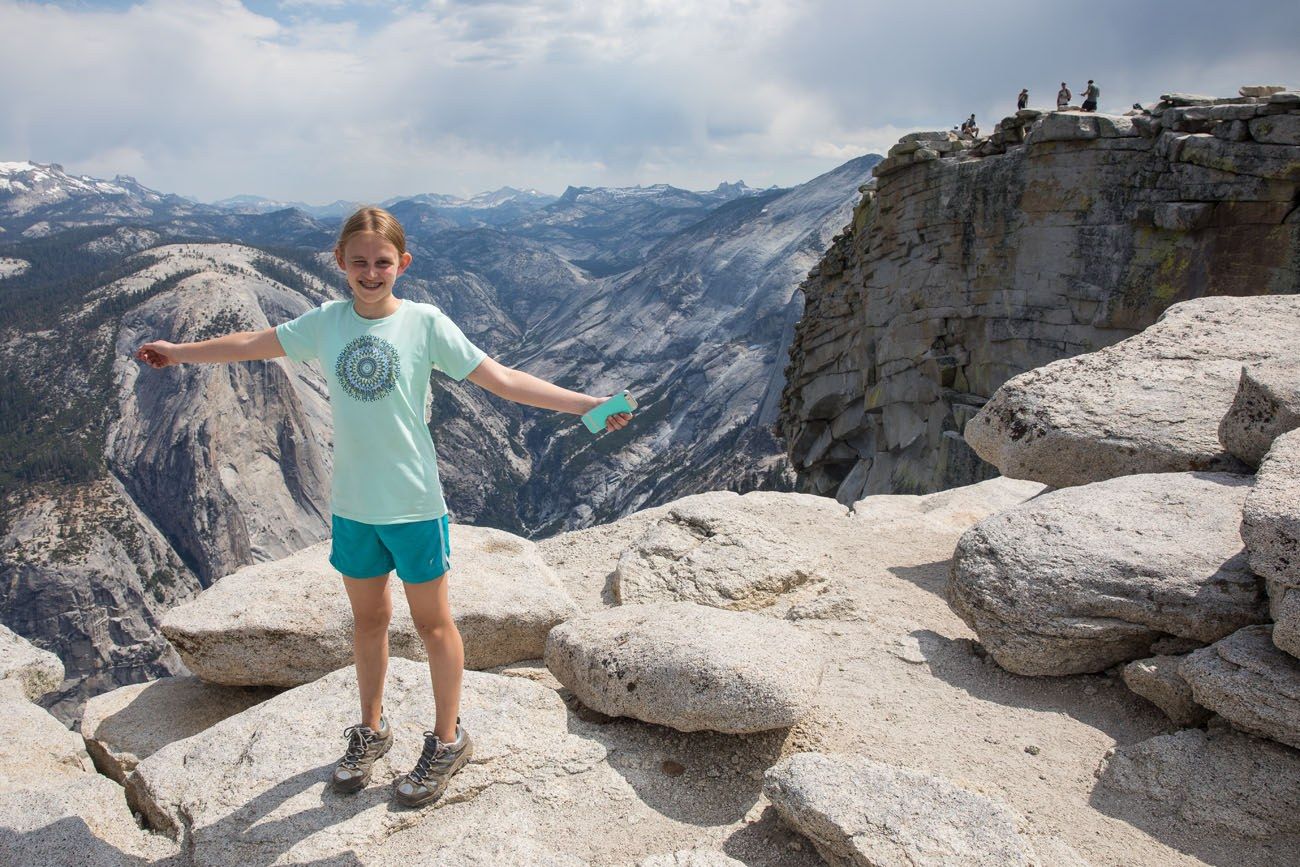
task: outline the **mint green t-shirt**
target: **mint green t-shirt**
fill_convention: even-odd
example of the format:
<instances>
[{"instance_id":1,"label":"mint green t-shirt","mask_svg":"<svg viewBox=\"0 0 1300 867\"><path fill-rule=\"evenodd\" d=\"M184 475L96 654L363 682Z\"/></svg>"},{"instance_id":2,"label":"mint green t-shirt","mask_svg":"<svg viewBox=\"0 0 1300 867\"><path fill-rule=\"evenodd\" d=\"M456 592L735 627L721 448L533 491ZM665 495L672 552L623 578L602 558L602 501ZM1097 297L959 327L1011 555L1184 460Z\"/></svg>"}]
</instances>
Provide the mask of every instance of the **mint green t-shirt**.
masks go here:
<instances>
[{"instance_id":1,"label":"mint green t-shirt","mask_svg":"<svg viewBox=\"0 0 1300 867\"><path fill-rule=\"evenodd\" d=\"M461 381L486 357L436 305L403 300L395 312L379 319L365 319L357 313L350 299L331 300L276 328L276 335L287 356L296 361L319 360L327 380L334 423L334 461L331 494L331 512L341 517L372 524L391 524L436 519L447 513L438 473L435 448L423 415L432 369Z\"/></svg>"}]
</instances>

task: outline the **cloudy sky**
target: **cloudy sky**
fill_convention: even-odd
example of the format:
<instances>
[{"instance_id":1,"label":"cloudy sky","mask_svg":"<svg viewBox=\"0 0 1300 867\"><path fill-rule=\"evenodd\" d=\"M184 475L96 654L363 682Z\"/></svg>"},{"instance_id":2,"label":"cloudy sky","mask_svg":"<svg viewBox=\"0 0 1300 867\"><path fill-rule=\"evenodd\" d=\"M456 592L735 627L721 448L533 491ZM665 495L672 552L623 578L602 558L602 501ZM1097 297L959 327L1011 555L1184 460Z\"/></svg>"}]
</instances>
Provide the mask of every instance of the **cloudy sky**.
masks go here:
<instances>
[{"instance_id":1,"label":"cloudy sky","mask_svg":"<svg viewBox=\"0 0 1300 867\"><path fill-rule=\"evenodd\" d=\"M0 161L29 159L100 177L129 173L151 187L212 200L244 192L316 203L434 192L465 195L506 185L559 193L567 186L669 183L699 190L739 178L754 186L797 184L862 153L883 152L906 130L952 127L973 110L986 130L1011 108L1021 86L1031 89L1031 105L1048 105L1062 79L1078 92L1091 77L1102 87L1101 109L1118 111L1172 89L1228 95L1246 83L1300 84L1300 4L1294 1L1016 0L885 2L870 0L442 0L394 4L372 0L71 0L44 3L0 1Z\"/></svg>"}]
</instances>

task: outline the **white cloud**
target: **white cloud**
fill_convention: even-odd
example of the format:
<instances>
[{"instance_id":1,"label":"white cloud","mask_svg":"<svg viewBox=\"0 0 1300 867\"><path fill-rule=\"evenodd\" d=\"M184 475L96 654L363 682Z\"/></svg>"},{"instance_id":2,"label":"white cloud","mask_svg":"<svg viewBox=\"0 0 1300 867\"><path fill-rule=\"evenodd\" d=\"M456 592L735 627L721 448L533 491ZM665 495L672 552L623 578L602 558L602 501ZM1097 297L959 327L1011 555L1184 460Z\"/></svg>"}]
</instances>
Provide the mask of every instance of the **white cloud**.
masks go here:
<instances>
[{"instance_id":1,"label":"white cloud","mask_svg":"<svg viewBox=\"0 0 1300 867\"><path fill-rule=\"evenodd\" d=\"M797 183L863 152L885 150L908 129L952 126L973 109L987 126L1008 109L1021 85L1044 104L1062 75L1073 83L1095 76L1103 86L1103 107L1149 100L1169 88L1229 93L1248 81L1295 77L1294 50L1284 37L1300 30L1295 4L1247 2L1229 16L1207 0L1185 0L1176 15L1110 0L1078 4L991 0L979 5L933 0L923 6L824 0L575 0L444 0L406 4L294 0L277 6L217 0L149 0L123 10L0 1L0 81L10 82L0 118L0 158L57 161L77 172L134 174L151 186L216 198L241 192L317 201L434 191L466 194L506 184L558 191L568 184L674 183L698 188L741 177L753 185Z\"/></svg>"}]
</instances>

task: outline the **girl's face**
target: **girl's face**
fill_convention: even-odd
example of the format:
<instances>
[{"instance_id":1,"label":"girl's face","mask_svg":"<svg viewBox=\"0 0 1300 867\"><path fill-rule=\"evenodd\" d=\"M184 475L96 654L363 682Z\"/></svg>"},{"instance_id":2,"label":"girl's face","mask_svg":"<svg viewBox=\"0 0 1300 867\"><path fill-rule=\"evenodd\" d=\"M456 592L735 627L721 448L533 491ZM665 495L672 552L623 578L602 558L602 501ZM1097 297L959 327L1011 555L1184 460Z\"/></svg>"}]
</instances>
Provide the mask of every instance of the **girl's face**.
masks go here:
<instances>
[{"instance_id":1,"label":"girl's face","mask_svg":"<svg viewBox=\"0 0 1300 867\"><path fill-rule=\"evenodd\" d=\"M356 299L367 304L382 302L390 295L397 276L404 272L412 260L410 252L399 255L395 246L382 235L374 232L361 232L353 235L348 239L344 250L336 252L336 260L347 276L348 282Z\"/></svg>"}]
</instances>

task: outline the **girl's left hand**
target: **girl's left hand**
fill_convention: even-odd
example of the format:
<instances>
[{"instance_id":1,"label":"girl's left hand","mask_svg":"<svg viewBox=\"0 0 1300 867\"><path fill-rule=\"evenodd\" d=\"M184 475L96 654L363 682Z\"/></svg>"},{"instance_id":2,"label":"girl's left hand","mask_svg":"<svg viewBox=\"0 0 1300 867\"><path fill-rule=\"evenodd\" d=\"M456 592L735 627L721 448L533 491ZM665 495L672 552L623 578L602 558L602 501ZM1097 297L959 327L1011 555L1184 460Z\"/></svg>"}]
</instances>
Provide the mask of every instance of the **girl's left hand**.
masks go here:
<instances>
[{"instance_id":1,"label":"girl's left hand","mask_svg":"<svg viewBox=\"0 0 1300 867\"><path fill-rule=\"evenodd\" d=\"M606 431L612 431L619 430L627 425L632 418L632 414L624 412L611 415L607 418Z\"/></svg>"}]
</instances>

